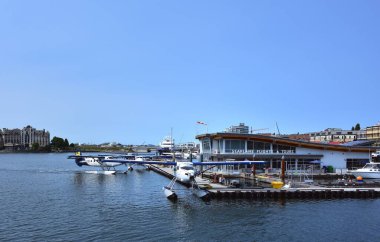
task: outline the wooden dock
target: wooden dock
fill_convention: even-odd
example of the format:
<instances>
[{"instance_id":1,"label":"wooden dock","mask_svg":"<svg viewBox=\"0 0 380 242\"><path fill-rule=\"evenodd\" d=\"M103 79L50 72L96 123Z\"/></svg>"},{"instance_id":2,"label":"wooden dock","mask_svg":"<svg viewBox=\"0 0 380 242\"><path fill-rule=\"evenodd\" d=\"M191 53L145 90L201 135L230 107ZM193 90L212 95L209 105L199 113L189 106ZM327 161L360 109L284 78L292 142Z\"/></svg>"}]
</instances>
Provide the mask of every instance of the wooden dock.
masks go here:
<instances>
[{"instance_id":1,"label":"wooden dock","mask_svg":"<svg viewBox=\"0 0 380 242\"><path fill-rule=\"evenodd\" d=\"M280 199L339 199L350 198L355 199L380 198L380 188L365 189L353 188L317 188L319 189L311 188L299 188L295 189L286 189L288 190L280 189L228 189L224 190L220 189L213 189L209 190L211 199L219 199L226 198L260 200L267 200L271 199L275 200Z\"/></svg>"},{"instance_id":2,"label":"wooden dock","mask_svg":"<svg viewBox=\"0 0 380 242\"><path fill-rule=\"evenodd\" d=\"M263 188L248 188L250 189L232 188L219 183L213 183L208 179L196 177L196 181L200 187L208 191L211 199L238 199L261 200L273 200L308 199L369 199L380 198L380 187L370 188L351 187L349 188L345 187L339 188L335 187L333 188L314 186L306 188L291 188L285 189ZM174 177L172 168L164 167L160 167L153 165L148 166L154 171L171 179ZM191 186L185 183L181 184L187 187Z\"/></svg>"}]
</instances>

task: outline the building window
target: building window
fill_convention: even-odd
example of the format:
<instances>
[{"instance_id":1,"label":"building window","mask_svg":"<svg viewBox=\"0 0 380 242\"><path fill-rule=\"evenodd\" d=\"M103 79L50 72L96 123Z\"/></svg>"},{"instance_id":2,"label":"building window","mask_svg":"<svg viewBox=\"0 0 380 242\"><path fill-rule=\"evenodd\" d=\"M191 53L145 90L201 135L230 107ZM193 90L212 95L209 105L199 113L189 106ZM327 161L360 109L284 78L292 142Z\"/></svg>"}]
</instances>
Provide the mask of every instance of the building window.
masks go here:
<instances>
[{"instance_id":1,"label":"building window","mask_svg":"<svg viewBox=\"0 0 380 242\"><path fill-rule=\"evenodd\" d=\"M347 159L346 164L347 169L352 170L364 167L365 164L369 162L369 159Z\"/></svg>"},{"instance_id":2,"label":"building window","mask_svg":"<svg viewBox=\"0 0 380 242\"><path fill-rule=\"evenodd\" d=\"M271 151L271 147L270 143L260 142L254 142L254 152L257 153L272 153Z\"/></svg>"},{"instance_id":3,"label":"building window","mask_svg":"<svg viewBox=\"0 0 380 242\"><path fill-rule=\"evenodd\" d=\"M204 153L211 153L211 151L210 140L208 139L204 139L202 143L203 154Z\"/></svg>"},{"instance_id":4,"label":"building window","mask_svg":"<svg viewBox=\"0 0 380 242\"><path fill-rule=\"evenodd\" d=\"M222 152L223 150L223 140L219 140L218 144L219 146L219 152Z\"/></svg>"},{"instance_id":5,"label":"building window","mask_svg":"<svg viewBox=\"0 0 380 242\"><path fill-rule=\"evenodd\" d=\"M295 153L295 147L283 145L273 144L273 153Z\"/></svg>"},{"instance_id":6,"label":"building window","mask_svg":"<svg viewBox=\"0 0 380 242\"><path fill-rule=\"evenodd\" d=\"M247 151L253 151L254 149L254 142L252 141L247 141Z\"/></svg>"},{"instance_id":7,"label":"building window","mask_svg":"<svg viewBox=\"0 0 380 242\"><path fill-rule=\"evenodd\" d=\"M243 140L225 140L225 152L228 153L245 153L245 141Z\"/></svg>"}]
</instances>

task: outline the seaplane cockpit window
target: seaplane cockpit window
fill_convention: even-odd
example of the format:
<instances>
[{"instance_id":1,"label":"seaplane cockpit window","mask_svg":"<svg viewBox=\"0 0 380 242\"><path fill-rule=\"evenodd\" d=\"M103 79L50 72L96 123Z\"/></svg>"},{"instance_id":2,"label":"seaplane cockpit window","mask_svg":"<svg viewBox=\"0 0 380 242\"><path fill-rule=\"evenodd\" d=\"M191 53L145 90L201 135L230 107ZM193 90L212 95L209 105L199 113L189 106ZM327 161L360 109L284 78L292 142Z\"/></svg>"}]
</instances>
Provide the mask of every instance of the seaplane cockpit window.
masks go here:
<instances>
[{"instance_id":1,"label":"seaplane cockpit window","mask_svg":"<svg viewBox=\"0 0 380 242\"><path fill-rule=\"evenodd\" d=\"M183 170L194 170L194 168L192 167L182 167Z\"/></svg>"}]
</instances>

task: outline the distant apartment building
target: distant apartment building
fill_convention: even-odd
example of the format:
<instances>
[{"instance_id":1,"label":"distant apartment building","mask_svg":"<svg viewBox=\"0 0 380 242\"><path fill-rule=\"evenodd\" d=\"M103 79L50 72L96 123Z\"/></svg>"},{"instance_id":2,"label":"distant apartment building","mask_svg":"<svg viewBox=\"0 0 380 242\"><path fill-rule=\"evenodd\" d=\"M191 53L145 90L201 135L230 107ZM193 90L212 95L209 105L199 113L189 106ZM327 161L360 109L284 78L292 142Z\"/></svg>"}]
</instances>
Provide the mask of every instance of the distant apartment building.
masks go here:
<instances>
[{"instance_id":1,"label":"distant apartment building","mask_svg":"<svg viewBox=\"0 0 380 242\"><path fill-rule=\"evenodd\" d=\"M310 142L327 143L334 142L339 143L343 143L350 142L356 140L361 140L365 139L366 135L365 134L365 130L343 130L339 128L329 128L323 131L309 133L310 138Z\"/></svg>"},{"instance_id":2,"label":"distant apartment building","mask_svg":"<svg viewBox=\"0 0 380 242\"><path fill-rule=\"evenodd\" d=\"M1 129L0 129L0 150L4 148L3 132Z\"/></svg>"},{"instance_id":3,"label":"distant apartment building","mask_svg":"<svg viewBox=\"0 0 380 242\"><path fill-rule=\"evenodd\" d=\"M224 131L227 133L231 133L248 134L249 132L249 127L244 124L245 123L241 123L237 126L231 126Z\"/></svg>"},{"instance_id":4,"label":"distant apartment building","mask_svg":"<svg viewBox=\"0 0 380 242\"><path fill-rule=\"evenodd\" d=\"M15 149L19 149L21 145L21 130L19 129L10 129L4 128L2 133L4 145L4 148L12 150Z\"/></svg>"},{"instance_id":5,"label":"distant apartment building","mask_svg":"<svg viewBox=\"0 0 380 242\"><path fill-rule=\"evenodd\" d=\"M3 144L3 148L11 150L26 149L30 149L34 143L37 143L40 147L44 147L50 144L50 132L43 130L37 130L29 125L21 129L9 129L5 128L0 132L1 138Z\"/></svg>"},{"instance_id":6,"label":"distant apartment building","mask_svg":"<svg viewBox=\"0 0 380 242\"><path fill-rule=\"evenodd\" d=\"M368 140L370 140L375 141L378 146L380 145L380 123L376 124L377 125L367 127L365 131L366 131L366 135Z\"/></svg>"},{"instance_id":7,"label":"distant apartment building","mask_svg":"<svg viewBox=\"0 0 380 242\"><path fill-rule=\"evenodd\" d=\"M282 135L278 137L291 139L294 140L298 140L308 142L310 141L310 134L291 134L287 135Z\"/></svg>"}]
</instances>

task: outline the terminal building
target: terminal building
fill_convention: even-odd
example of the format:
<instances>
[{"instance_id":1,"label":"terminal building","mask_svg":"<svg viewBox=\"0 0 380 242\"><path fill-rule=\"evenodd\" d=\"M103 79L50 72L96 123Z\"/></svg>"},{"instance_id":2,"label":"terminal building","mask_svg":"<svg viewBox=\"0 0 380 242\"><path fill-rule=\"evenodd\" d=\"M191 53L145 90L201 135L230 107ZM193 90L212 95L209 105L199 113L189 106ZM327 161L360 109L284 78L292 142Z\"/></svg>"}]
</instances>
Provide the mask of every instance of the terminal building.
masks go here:
<instances>
[{"instance_id":1,"label":"terminal building","mask_svg":"<svg viewBox=\"0 0 380 242\"><path fill-rule=\"evenodd\" d=\"M318 143L314 143L301 140L295 140L273 136L244 133L222 132L218 133L202 134L195 137L200 141L200 152L203 161L222 161L230 159L237 160L262 160L267 161L262 168L280 169L282 157L283 157L288 167L294 167L296 170L311 164L317 168L332 166L335 170L342 169L349 169L362 167L371 160L371 153L376 152L376 147L366 146L357 146L360 141L356 141L351 145L345 145Z\"/></svg>"}]
</instances>

